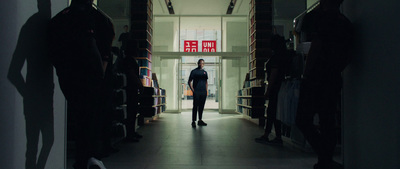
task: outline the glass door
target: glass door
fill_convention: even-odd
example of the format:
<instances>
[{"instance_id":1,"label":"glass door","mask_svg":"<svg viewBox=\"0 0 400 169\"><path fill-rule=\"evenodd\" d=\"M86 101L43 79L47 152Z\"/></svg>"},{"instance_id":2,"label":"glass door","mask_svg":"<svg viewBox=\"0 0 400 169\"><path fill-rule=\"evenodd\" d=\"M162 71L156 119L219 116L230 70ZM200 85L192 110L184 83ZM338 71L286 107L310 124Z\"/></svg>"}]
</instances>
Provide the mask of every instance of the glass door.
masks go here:
<instances>
[{"instance_id":1,"label":"glass door","mask_svg":"<svg viewBox=\"0 0 400 169\"><path fill-rule=\"evenodd\" d=\"M242 88L245 77L248 71L247 66L247 62L245 57L221 57L220 61L221 65L220 68L219 85L220 90L219 95L220 95L219 100L220 100L219 104L220 110L219 108L220 113L232 113L235 111L236 107L237 95L238 91Z\"/></svg>"},{"instance_id":2,"label":"glass door","mask_svg":"<svg viewBox=\"0 0 400 169\"><path fill-rule=\"evenodd\" d=\"M204 59L205 63L205 67L203 68L207 71L208 75L208 94L206 102L204 109L209 110L219 110L218 95L219 87L218 83L219 75L219 56L208 56L204 57L196 56L182 56L181 73L181 80L180 78L181 86L181 92L182 110L188 110L192 109L193 105L193 93L188 85L188 81L190 74L193 69L197 68L197 63L199 59Z\"/></svg>"},{"instance_id":3,"label":"glass door","mask_svg":"<svg viewBox=\"0 0 400 169\"><path fill-rule=\"evenodd\" d=\"M160 62L160 87L166 89L166 108L167 106L166 112L180 112L181 110L181 101L180 96L181 90L179 86L181 81L181 66L180 68L181 62L181 58L179 57L161 57Z\"/></svg>"}]
</instances>

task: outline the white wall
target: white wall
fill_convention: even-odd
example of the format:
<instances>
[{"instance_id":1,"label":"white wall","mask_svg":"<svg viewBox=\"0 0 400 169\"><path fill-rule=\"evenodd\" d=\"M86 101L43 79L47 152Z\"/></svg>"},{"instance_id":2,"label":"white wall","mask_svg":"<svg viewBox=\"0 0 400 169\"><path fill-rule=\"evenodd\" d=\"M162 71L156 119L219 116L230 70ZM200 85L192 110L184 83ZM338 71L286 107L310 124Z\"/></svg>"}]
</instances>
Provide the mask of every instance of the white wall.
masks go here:
<instances>
[{"instance_id":1,"label":"white wall","mask_svg":"<svg viewBox=\"0 0 400 169\"><path fill-rule=\"evenodd\" d=\"M0 163L2 169L19 169L25 167L25 152L26 148L25 125L25 120L23 112L22 98L16 90L14 86L8 81L7 76L9 65L15 49L21 27L27 20L31 16L38 11L37 6L37 1L14 0L12 1L0 1L0 39L2 43L0 46L0 128L0 138L1 142L0 147ZM57 79L54 78L56 87L54 95L54 143L47 161L46 169L64 169L65 158L64 143L64 127L65 125L64 100L57 83ZM52 0L52 11L53 15L62 9L67 6L67 0ZM26 64L21 72L24 76L26 72ZM39 142L39 151L41 146Z\"/></svg>"},{"instance_id":2,"label":"white wall","mask_svg":"<svg viewBox=\"0 0 400 169\"><path fill-rule=\"evenodd\" d=\"M396 0L377 1L373 0L345 0L343 7L344 12L354 24L356 33L356 44L354 58L344 73L344 147L344 165L346 169L357 169L400 168L399 156L400 150L400 129L399 131L400 109L399 99L400 93L400 80L399 76L400 72L400 44L399 39L400 35L399 12L400 1Z\"/></svg>"},{"instance_id":3,"label":"white wall","mask_svg":"<svg viewBox=\"0 0 400 169\"><path fill-rule=\"evenodd\" d=\"M174 48L174 36L175 38L174 26L175 26L173 22L154 22L154 33L153 38L154 36L153 43L154 43L153 46L154 46L153 51L162 52L173 52Z\"/></svg>"},{"instance_id":4,"label":"white wall","mask_svg":"<svg viewBox=\"0 0 400 169\"><path fill-rule=\"evenodd\" d=\"M177 59L161 59L161 67L160 69L161 73L157 75L159 77L157 77L160 81L160 86L164 89L166 89L166 101L167 111L176 111L179 109L178 104L178 102L181 97L181 95L177 94L178 92L178 87L180 87L180 81L178 81L178 70L178 66L179 60Z\"/></svg>"},{"instance_id":5,"label":"white wall","mask_svg":"<svg viewBox=\"0 0 400 169\"><path fill-rule=\"evenodd\" d=\"M246 52L248 49L247 41L248 37L246 33L248 31L248 27L247 22L226 22L226 27L223 27L226 29L222 31L225 33L226 33L226 39L224 48L224 50L226 46L226 51L223 52ZM240 47L237 49L232 49L235 47Z\"/></svg>"},{"instance_id":6,"label":"white wall","mask_svg":"<svg viewBox=\"0 0 400 169\"><path fill-rule=\"evenodd\" d=\"M314 4L315 3L319 1L320 0L307 0L307 8L308 8Z\"/></svg>"}]
</instances>

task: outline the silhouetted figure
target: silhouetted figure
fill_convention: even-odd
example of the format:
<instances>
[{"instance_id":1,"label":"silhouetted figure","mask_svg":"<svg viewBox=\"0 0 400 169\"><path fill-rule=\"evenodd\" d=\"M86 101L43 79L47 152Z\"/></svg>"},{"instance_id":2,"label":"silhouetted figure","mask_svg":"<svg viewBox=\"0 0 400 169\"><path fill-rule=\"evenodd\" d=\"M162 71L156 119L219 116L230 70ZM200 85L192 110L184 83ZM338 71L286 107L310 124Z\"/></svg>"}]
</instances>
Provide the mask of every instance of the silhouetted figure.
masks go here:
<instances>
[{"instance_id":1,"label":"silhouetted figure","mask_svg":"<svg viewBox=\"0 0 400 169\"><path fill-rule=\"evenodd\" d=\"M207 72L203 69L205 64L203 59L199 59L197 63L198 67L197 68L192 70L189 77L188 83L193 93L193 99L192 118L192 122L191 124L194 129L196 127L197 113L198 112L199 119L198 124L200 126L204 126L208 125L206 123L202 121L202 117L205 104L207 96L208 86L208 76Z\"/></svg>"},{"instance_id":2,"label":"silhouetted figure","mask_svg":"<svg viewBox=\"0 0 400 169\"><path fill-rule=\"evenodd\" d=\"M125 51L127 47L128 39L129 41L129 36L130 36L128 31L129 29L128 25L124 25L123 30L124 28L124 32L120 34L119 39L118 37L118 42L122 43L121 44L120 50L123 51Z\"/></svg>"},{"instance_id":3,"label":"silhouetted figure","mask_svg":"<svg viewBox=\"0 0 400 169\"><path fill-rule=\"evenodd\" d=\"M56 69L61 89L68 102L68 112L72 114L71 119L74 125L74 135L76 150L74 169L83 169L92 166L100 168L105 168L100 159L105 156L104 143L105 112L103 113L105 99L106 95L104 89L104 73L111 54L111 44L114 37L113 25L109 19L99 11L92 7L93 0L73 0L70 7L63 10L54 17L50 22L49 31L50 48L52 61Z\"/></svg>"},{"instance_id":4,"label":"silhouetted figure","mask_svg":"<svg viewBox=\"0 0 400 169\"><path fill-rule=\"evenodd\" d=\"M272 56L267 62L266 68L268 85L266 85L265 97L268 101L267 116L266 125L264 134L260 137L255 139L256 142L273 145L284 145L281 136L281 121L277 119L278 95L282 82L285 77L285 71L288 64L288 60L286 46L284 38L278 34L275 25L273 28L273 35L271 41ZM269 140L269 136L272 130L272 126L274 126L276 138L272 140Z\"/></svg>"},{"instance_id":5,"label":"silhouetted figure","mask_svg":"<svg viewBox=\"0 0 400 169\"><path fill-rule=\"evenodd\" d=\"M136 132L136 122L139 106L138 108L139 96L138 92L143 90L143 85L140 79L139 66L137 61L135 58L138 54L138 44L136 40L134 40L128 36L125 42L128 48L125 50L121 50L120 56L118 58L116 62L118 71L125 74L127 79L127 84L126 88L127 96L127 118L125 123L126 125L127 135L125 140L129 142L138 142L143 136Z\"/></svg>"},{"instance_id":6,"label":"silhouetted figure","mask_svg":"<svg viewBox=\"0 0 400 169\"><path fill-rule=\"evenodd\" d=\"M321 0L319 9L305 16L302 30L311 41L311 46L306 59L306 63L303 78L300 89L300 95L298 109L296 119L296 123L299 128L318 156L318 163L314 165L314 169L331 169L333 164L332 160L337 139L335 124L335 115L337 111L337 105L342 85L342 80L341 73L348 63L350 56L350 51L352 44L352 27L350 22L345 16L340 13L339 9L340 5L343 0ZM319 125L318 127L313 124L315 114L319 115Z\"/></svg>"},{"instance_id":7,"label":"silhouetted figure","mask_svg":"<svg viewBox=\"0 0 400 169\"><path fill-rule=\"evenodd\" d=\"M44 169L51 149L54 141L53 97L54 90L53 73L53 68L48 56L46 38L47 25L51 18L51 7L50 0L38 0L38 12L31 16L23 26L20 32L17 44L9 69L8 78L16 88L23 98L24 113L26 122L26 133L27 143L25 169ZM27 71L25 80L21 73L25 60L27 64ZM38 144L40 133L42 136L42 146L38 158Z\"/></svg>"},{"instance_id":8,"label":"silhouetted figure","mask_svg":"<svg viewBox=\"0 0 400 169\"><path fill-rule=\"evenodd\" d=\"M104 118L105 116L104 127L104 146L106 154L106 156L110 155L111 153L115 153L119 151L120 150L116 148L113 146L112 139L113 135L112 129L114 117L113 115L114 111L114 80L115 80L114 76L114 72L113 57L109 57L107 60L107 65L105 71L104 82L102 90L104 94L104 99L105 99L102 111ZM118 51L119 53L119 48Z\"/></svg>"}]
</instances>

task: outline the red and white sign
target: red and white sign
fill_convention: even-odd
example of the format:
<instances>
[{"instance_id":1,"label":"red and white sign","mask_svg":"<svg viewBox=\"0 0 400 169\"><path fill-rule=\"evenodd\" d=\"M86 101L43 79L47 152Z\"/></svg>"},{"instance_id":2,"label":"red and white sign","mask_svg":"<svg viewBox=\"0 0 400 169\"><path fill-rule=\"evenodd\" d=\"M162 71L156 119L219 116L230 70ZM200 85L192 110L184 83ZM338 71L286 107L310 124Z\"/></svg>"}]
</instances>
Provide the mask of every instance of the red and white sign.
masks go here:
<instances>
[{"instance_id":1,"label":"red and white sign","mask_svg":"<svg viewBox=\"0 0 400 169\"><path fill-rule=\"evenodd\" d=\"M198 52L198 41L196 40L185 40L184 43L184 52Z\"/></svg>"},{"instance_id":2,"label":"red and white sign","mask_svg":"<svg viewBox=\"0 0 400 169\"><path fill-rule=\"evenodd\" d=\"M202 52L216 52L216 41L202 41Z\"/></svg>"}]
</instances>

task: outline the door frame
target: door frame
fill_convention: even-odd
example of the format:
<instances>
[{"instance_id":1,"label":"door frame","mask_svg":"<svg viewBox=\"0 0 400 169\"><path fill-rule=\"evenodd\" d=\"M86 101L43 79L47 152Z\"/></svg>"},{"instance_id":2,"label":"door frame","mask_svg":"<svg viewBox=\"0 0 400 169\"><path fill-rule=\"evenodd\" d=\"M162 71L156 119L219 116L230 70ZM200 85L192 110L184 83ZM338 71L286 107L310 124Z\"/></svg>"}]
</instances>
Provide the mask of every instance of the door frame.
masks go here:
<instances>
[{"instance_id":1,"label":"door frame","mask_svg":"<svg viewBox=\"0 0 400 169\"><path fill-rule=\"evenodd\" d=\"M179 66L178 71L181 72L182 70L182 57L185 56L218 56L219 58L219 65L218 80L218 86L219 90L218 91L218 95L219 105L218 112L222 114L225 113L229 113L233 111L231 110L223 110L222 107L222 96L223 94L221 89L220 91L222 80L222 61L223 59L236 58L240 58L246 56L249 56L249 52L153 52L153 56L156 56L160 57L160 61L163 59L179 59ZM182 100L179 99L178 104L178 112L182 112ZM179 85L178 89L179 95L183 92L181 87ZM181 73L178 73L178 79L181 79L182 77ZM247 58L247 64L248 62L248 57ZM216 110L214 109L209 109L212 110ZM177 84L180 85L180 83Z\"/></svg>"}]
</instances>

